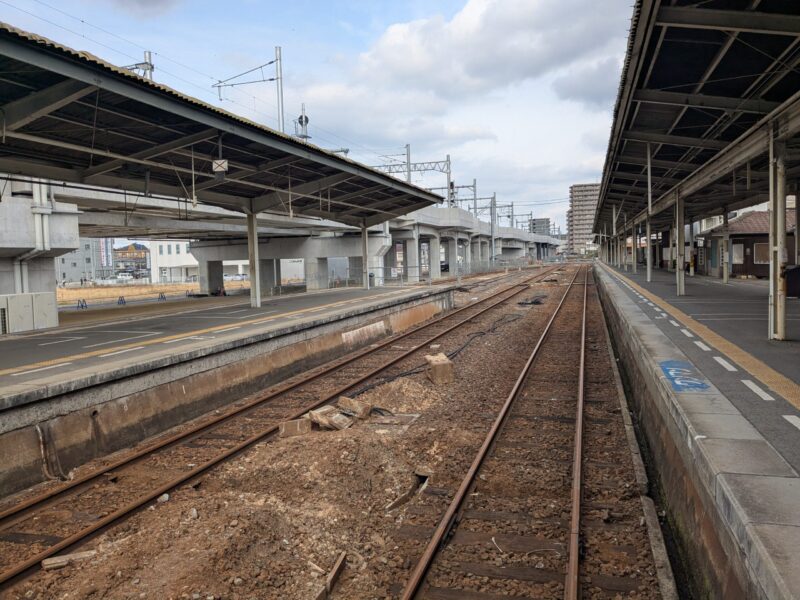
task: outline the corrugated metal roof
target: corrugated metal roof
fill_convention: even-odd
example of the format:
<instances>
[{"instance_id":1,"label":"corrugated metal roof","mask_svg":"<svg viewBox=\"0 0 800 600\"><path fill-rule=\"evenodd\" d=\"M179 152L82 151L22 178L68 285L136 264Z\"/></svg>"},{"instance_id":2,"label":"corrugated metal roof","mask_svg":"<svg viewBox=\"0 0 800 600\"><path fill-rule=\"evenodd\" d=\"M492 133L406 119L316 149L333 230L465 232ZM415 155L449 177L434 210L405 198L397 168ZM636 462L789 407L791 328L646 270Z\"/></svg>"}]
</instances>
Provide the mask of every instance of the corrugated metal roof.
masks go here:
<instances>
[{"instance_id":1,"label":"corrugated metal roof","mask_svg":"<svg viewBox=\"0 0 800 600\"><path fill-rule=\"evenodd\" d=\"M769 211L750 211L735 218L729 221L728 226L728 232L731 234L769 234ZM788 232L793 231L796 227L796 213L794 208L786 210L786 228ZM724 225L720 225L707 232L715 234L721 233Z\"/></svg>"}]
</instances>

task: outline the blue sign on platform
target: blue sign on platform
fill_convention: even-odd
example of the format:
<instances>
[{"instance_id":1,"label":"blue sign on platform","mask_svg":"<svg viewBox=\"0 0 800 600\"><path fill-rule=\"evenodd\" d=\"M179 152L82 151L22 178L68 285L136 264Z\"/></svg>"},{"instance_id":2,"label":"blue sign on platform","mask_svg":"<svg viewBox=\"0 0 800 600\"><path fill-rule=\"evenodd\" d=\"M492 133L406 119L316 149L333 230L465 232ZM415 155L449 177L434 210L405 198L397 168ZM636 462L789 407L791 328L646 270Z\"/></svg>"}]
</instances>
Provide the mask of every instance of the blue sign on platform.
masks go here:
<instances>
[{"instance_id":1,"label":"blue sign on platform","mask_svg":"<svg viewBox=\"0 0 800 600\"><path fill-rule=\"evenodd\" d=\"M708 390L710 386L707 379L688 361L676 360L667 360L659 363L662 370L676 392L695 392Z\"/></svg>"}]
</instances>

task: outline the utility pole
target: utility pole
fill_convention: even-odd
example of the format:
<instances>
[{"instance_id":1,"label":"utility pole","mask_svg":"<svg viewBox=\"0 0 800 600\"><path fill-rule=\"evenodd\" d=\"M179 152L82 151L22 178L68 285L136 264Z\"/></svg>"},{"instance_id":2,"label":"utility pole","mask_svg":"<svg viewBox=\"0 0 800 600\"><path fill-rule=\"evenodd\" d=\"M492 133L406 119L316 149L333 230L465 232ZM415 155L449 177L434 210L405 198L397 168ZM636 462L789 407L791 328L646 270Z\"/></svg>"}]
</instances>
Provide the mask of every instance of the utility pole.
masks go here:
<instances>
[{"instance_id":1,"label":"utility pole","mask_svg":"<svg viewBox=\"0 0 800 600\"><path fill-rule=\"evenodd\" d=\"M448 206L452 206L452 186L453 184L451 174L451 167L450 156L449 153L446 157L447 168L446 172L447 180L447 202Z\"/></svg>"},{"instance_id":2,"label":"utility pole","mask_svg":"<svg viewBox=\"0 0 800 600\"><path fill-rule=\"evenodd\" d=\"M149 80L153 80L154 65L152 61L152 53L148 50L144 50L144 61L137 63L123 67L123 68L134 71L142 71L142 77Z\"/></svg>"},{"instance_id":3,"label":"utility pole","mask_svg":"<svg viewBox=\"0 0 800 600\"><path fill-rule=\"evenodd\" d=\"M275 77L277 90L279 129L282 133L285 133L284 108L283 86L282 67L282 48L279 46L275 46L275 57L276 73Z\"/></svg>"},{"instance_id":4,"label":"utility pole","mask_svg":"<svg viewBox=\"0 0 800 600\"><path fill-rule=\"evenodd\" d=\"M494 192L491 199L490 209L491 223L491 252L490 263L493 267L495 260L495 251L496 221L497 217L496 204L496 195Z\"/></svg>"},{"instance_id":5,"label":"utility pole","mask_svg":"<svg viewBox=\"0 0 800 600\"><path fill-rule=\"evenodd\" d=\"M477 210L477 183L475 178L473 178L473 209L475 218L477 219L478 214Z\"/></svg>"},{"instance_id":6,"label":"utility pole","mask_svg":"<svg viewBox=\"0 0 800 600\"><path fill-rule=\"evenodd\" d=\"M275 58L268 62L224 80L220 80L210 87L217 89L220 102L224 99L222 90L226 87L234 87L264 82L276 82L277 93L278 125L280 131L285 134L284 108L282 66L282 54L280 46L275 46ZM275 73L274 77L266 77L263 68L275 64ZM238 78L258 72L255 79L250 79L242 81ZM146 52L146 58L150 55ZM138 67L134 64L134 68Z\"/></svg>"}]
</instances>

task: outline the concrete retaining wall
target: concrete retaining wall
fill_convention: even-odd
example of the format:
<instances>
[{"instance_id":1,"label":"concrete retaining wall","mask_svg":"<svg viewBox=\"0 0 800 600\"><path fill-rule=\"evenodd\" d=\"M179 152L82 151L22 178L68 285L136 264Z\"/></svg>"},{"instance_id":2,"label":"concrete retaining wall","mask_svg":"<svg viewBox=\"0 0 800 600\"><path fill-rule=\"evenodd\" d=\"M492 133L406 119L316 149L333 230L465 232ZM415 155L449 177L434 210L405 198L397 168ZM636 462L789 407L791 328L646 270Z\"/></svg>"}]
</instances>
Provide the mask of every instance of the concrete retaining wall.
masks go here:
<instances>
[{"instance_id":1,"label":"concrete retaining wall","mask_svg":"<svg viewBox=\"0 0 800 600\"><path fill-rule=\"evenodd\" d=\"M790 485L799 481L796 473L725 397L699 371L690 376L703 381L706 387L701 391L676 391L665 371L666 361L681 361L690 368L694 368L684 355L637 306L603 268L595 267L595 274L601 299L626 379L632 391L633 408L650 451L671 525L677 537L676 541L695 583L705 597L729 600L739 598L778 599L798 597L791 580L798 576L785 567L792 558L781 545L787 533L774 530L774 522L780 522L780 503L752 493L761 486L770 487L777 478Z\"/></svg>"},{"instance_id":2,"label":"concrete retaining wall","mask_svg":"<svg viewBox=\"0 0 800 600\"><path fill-rule=\"evenodd\" d=\"M176 363L131 369L128 375L25 402L25 398L2 412L3 430L0 434L0 496L5 496L48 479L66 477L69 471L91 459L122 449L216 408L263 389L279 381L392 334L399 333L452 307L452 291L445 289L403 302L388 302L368 311L354 311L289 327L258 336L234 347L223 347Z\"/></svg>"}]
</instances>

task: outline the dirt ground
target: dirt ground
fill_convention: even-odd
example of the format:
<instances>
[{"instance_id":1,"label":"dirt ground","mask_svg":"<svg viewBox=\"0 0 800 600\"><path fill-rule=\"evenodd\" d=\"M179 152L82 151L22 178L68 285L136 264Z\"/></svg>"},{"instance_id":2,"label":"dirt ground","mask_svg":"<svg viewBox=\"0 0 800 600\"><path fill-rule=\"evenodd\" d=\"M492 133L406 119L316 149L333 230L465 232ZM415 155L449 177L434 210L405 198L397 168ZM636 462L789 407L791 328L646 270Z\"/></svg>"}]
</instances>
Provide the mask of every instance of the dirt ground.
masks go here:
<instances>
[{"instance_id":1,"label":"dirt ground","mask_svg":"<svg viewBox=\"0 0 800 600\"><path fill-rule=\"evenodd\" d=\"M156 298L161 291L167 295L185 294L187 292L199 292L199 282L189 283L161 284L137 284L106 286L92 286L57 288L57 302L63 304L68 304L76 302L80 299L84 299L88 301L115 300L120 296L125 296L126 299L142 299L150 297ZM225 281L225 289L236 289L248 287L249 281Z\"/></svg>"},{"instance_id":2,"label":"dirt ground","mask_svg":"<svg viewBox=\"0 0 800 600\"><path fill-rule=\"evenodd\" d=\"M546 283L522 294L520 299L545 295L542 305L521 306L512 302L500 311L491 311L464 331L442 340L440 351L451 352L471 337L475 339L454 358L456 382L435 387L423 373L400 378L365 392L359 398L398 415L409 415L401 425L376 414L343 431L314 431L310 434L262 443L203 477L197 486L184 486L78 549L97 549L95 557L60 570L41 571L8 592L10 598L41 599L61 598L250 599L315 599L338 555L344 551L348 561L330 597L339 599L396 597L425 541L407 541L397 534L406 521L433 526L436 515L421 518L414 510L423 494L437 494L442 507L467 468L524 362L562 289ZM398 364L395 373L421 363L420 355ZM459 292L459 302L471 301L476 291ZM406 495L409 499L390 509L389 505ZM422 492L416 490L425 477L427 481Z\"/></svg>"}]
</instances>

